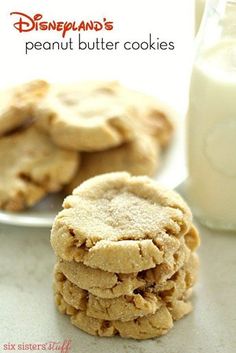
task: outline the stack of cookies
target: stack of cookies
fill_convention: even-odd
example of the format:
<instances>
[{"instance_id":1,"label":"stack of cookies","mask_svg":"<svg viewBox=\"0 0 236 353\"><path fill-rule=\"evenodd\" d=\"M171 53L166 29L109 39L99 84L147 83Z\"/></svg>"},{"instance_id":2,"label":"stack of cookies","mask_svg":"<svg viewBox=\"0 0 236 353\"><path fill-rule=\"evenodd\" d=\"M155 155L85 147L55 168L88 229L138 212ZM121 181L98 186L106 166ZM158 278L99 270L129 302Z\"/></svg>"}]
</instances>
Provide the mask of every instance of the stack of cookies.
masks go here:
<instances>
[{"instance_id":1,"label":"stack of cookies","mask_svg":"<svg viewBox=\"0 0 236 353\"><path fill-rule=\"evenodd\" d=\"M145 339L165 334L173 325L173 321L179 319L191 311L192 306L189 300L196 277L198 266L198 258L195 251L199 244L199 235L192 223L192 216L188 207L178 194L160 187L156 182L145 176L132 176L124 171L100 175L87 180L78 187L64 200L63 209L56 218L51 233L51 243L57 257L54 274L54 290L56 305L61 312L70 316L72 324L92 335L105 336L118 335L138 339Z\"/></svg>"},{"instance_id":2,"label":"stack of cookies","mask_svg":"<svg viewBox=\"0 0 236 353\"><path fill-rule=\"evenodd\" d=\"M67 194L82 182L93 176L113 171L127 171L134 175L145 175L154 176L160 164L160 153L168 144L172 135L173 127L169 119L171 112L154 99L148 96L128 89L115 82L97 81L58 85L49 83L41 80L36 80L5 91L0 93L0 158L2 162L0 178L0 208L12 211L18 211L34 205L50 192L56 192L62 190Z\"/></svg>"}]
</instances>

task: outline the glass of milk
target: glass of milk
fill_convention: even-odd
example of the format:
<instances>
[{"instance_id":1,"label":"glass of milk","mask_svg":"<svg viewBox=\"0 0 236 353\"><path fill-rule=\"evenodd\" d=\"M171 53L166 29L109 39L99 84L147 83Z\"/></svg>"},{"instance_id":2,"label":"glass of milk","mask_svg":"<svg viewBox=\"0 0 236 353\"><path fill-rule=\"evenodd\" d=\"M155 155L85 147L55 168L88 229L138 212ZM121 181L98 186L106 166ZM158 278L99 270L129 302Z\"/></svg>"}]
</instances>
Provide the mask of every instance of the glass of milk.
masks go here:
<instances>
[{"instance_id":1,"label":"glass of milk","mask_svg":"<svg viewBox=\"0 0 236 353\"><path fill-rule=\"evenodd\" d=\"M189 107L187 119L187 161L189 174L186 184L186 194L195 215L202 223L213 229L219 229L236 230L236 0L227 1L209 0L201 27L196 39L197 45L197 52L193 68L190 89Z\"/></svg>"}]
</instances>

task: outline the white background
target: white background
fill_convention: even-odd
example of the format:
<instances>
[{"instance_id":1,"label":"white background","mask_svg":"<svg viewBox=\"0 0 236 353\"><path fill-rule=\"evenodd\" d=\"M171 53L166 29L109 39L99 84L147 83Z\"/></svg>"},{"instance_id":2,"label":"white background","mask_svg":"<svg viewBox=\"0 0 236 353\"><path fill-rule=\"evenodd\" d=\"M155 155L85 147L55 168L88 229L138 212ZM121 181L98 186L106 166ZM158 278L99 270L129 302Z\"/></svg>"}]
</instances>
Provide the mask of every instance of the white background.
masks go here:
<instances>
[{"instance_id":1,"label":"white background","mask_svg":"<svg viewBox=\"0 0 236 353\"><path fill-rule=\"evenodd\" d=\"M61 1L57 0L1 0L0 9L0 35L1 51L0 82L1 86L20 81L24 81L34 78L47 78L54 81L89 79L118 79L132 87L142 90L157 96L171 104L181 112L185 110L193 42L193 0L148 0L144 1L132 0L121 1L101 0L86 0L82 1L74 0ZM25 41L51 41L60 40L60 34L42 32L18 33L13 26L15 19L9 13L13 11L24 12L32 16L37 13L43 13L46 20L74 20L79 21L89 19L99 20L104 17L114 22L114 30L110 32L99 32L90 34L82 32L83 38L102 36L107 40L111 39L124 40L135 39L139 40L146 39L150 32L156 37L169 41L175 41L176 50L172 51L118 51L105 51L84 52L75 50L71 52L57 51L32 51L25 56ZM77 33L72 35L76 42Z\"/></svg>"}]
</instances>

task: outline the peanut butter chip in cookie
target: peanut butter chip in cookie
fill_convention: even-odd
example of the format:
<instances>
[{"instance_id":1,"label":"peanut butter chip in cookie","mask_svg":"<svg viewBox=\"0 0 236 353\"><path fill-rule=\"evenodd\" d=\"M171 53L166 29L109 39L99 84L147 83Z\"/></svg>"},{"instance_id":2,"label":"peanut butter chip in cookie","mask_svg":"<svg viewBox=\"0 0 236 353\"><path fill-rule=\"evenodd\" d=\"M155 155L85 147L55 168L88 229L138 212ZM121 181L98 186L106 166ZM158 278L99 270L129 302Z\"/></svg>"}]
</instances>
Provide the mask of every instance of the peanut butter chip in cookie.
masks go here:
<instances>
[{"instance_id":1,"label":"peanut butter chip in cookie","mask_svg":"<svg viewBox=\"0 0 236 353\"><path fill-rule=\"evenodd\" d=\"M64 202L64 210L59 213L54 223L51 236L51 242L56 254L66 261L72 261L81 262L88 266L111 272L130 273L152 268L164 262L166 257L164 245L173 237L178 241L189 230L191 223L191 212L179 195L172 191L168 191L162 188L158 184L147 177L132 177L127 172L106 174L95 177L85 182L75 189L72 195L66 198Z\"/></svg>"}]
</instances>

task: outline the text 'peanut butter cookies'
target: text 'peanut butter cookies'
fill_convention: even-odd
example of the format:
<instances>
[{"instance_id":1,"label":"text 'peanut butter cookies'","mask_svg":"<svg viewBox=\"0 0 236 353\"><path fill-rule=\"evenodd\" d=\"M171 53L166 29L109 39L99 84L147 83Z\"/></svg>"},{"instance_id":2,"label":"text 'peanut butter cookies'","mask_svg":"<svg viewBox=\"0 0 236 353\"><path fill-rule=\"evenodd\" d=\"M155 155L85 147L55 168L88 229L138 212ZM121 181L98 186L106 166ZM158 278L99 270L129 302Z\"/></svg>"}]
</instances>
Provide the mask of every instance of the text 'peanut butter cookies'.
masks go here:
<instances>
[{"instance_id":1,"label":"text 'peanut butter cookies'","mask_svg":"<svg viewBox=\"0 0 236 353\"><path fill-rule=\"evenodd\" d=\"M33 126L28 128L14 133L8 136L0 138L0 158L1 162L0 185L0 208L12 211L20 210L33 205L49 192L54 192L60 190L73 176L79 163L79 157L76 152L64 150L55 145L44 132L39 131Z\"/></svg>"},{"instance_id":2,"label":"text 'peanut butter cookies'","mask_svg":"<svg viewBox=\"0 0 236 353\"><path fill-rule=\"evenodd\" d=\"M40 103L35 111L35 115L38 120L38 124L49 132L53 140L60 146L81 151L97 151L107 149L119 145L132 139L134 135L132 123L130 121L129 117L134 114L123 102L116 93L118 84L117 82L89 81L78 84L64 85L52 85L46 99Z\"/></svg>"},{"instance_id":3,"label":"text 'peanut butter cookies'","mask_svg":"<svg viewBox=\"0 0 236 353\"><path fill-rule=\"evenodd\" d=\"M49 84L45 81L41 80L35 80L30 82L29 82L0 92L0 135L4 134L14 129L19 127L27 121L27 120L32 118L33 111L35 107L46 94L49 88Z\"/></svg>"},{"instance_id":4,"label":"text 'peanut butter cookies'","mask_svg":"<svg viewBox=\"0 0 236 353\"><path fill-rule=\"evenodd\" d=\"M133 175L144 175L153 176L159 167L160 147L149 135L144 134L140 134L140 136L135 138L134 140L117 147L107 150L98 152L86 153L81 153L81 164L79 169L75 176L65 189L67 193L71 193L75 187L76 187L86 180L97 175L111 172L126 171Z\"/></svg>"},{"instance_id":5,"label":"text 'peanut butter cookies'","mask_svg":"<svg viewBox=\"0 0 236 353\"><path fill-rule=\"evenodd\" d=\"M131 273L153 268L157 265L163 263L168 256L166 249L170 248L173 254L180 245L181 236L187 233L191 225L191 212L179 195L174 192L161 188L158 184L147 177L133 177L125 173L111 173L95 177L85 182L75 189L72 195L67 197L64 202L64 210L59 213L55 220L51 235L51 242L56 254L64 260L81 262L88 266L110 272Z\"/></svg>"}]
</instances>

